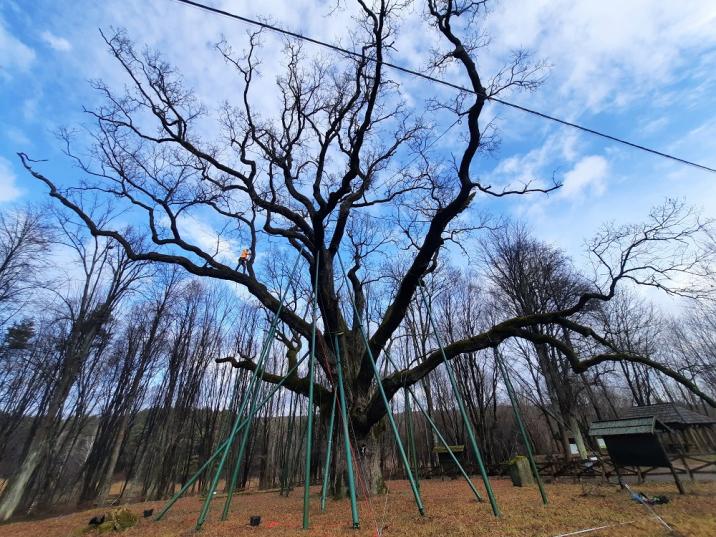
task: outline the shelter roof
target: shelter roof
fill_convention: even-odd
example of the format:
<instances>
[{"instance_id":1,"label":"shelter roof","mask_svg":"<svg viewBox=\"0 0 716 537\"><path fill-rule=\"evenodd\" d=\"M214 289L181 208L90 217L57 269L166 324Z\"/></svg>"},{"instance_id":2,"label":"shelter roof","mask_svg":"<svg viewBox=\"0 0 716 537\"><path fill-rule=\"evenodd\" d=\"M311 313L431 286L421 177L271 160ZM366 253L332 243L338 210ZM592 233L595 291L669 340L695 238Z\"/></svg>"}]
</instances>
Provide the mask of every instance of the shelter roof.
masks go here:
<instances>
[{"instance_id":1,"label":"shelter roof","mask_svg":"<svg viewBox=\"0 0 716 537\"><path fill-rule=\"evenodd\" d=\"M596 421L591 424L588 434L591 436L597 436L601 437L610 436L617 436L639 434L652 434L657 430L667 430L667 427L653 416L647 417L631 418L603 421Z\"/></svg>"},{"instance_id":2,"label":"shelter roof","mask_svg":"<svg viewBox=\"0 0 716 537\"><path fill-rule=\"evenodd\" d=\"M716 424L716 419L707 416L672 403L661 403L657 404L631 407L625 410L621 413L621 418L635 418L654 417L664 424L671 426L711 425Z\"/></svg>"}]
</instances>

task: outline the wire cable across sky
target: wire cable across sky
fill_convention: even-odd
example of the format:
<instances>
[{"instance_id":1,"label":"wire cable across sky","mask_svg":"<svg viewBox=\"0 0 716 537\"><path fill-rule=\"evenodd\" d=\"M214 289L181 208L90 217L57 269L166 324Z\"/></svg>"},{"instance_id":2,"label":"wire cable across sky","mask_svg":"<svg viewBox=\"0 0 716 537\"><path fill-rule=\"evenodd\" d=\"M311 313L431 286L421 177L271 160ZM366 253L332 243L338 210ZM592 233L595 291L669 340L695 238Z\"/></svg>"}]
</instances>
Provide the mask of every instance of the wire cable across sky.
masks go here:
<instances>
[{"instance_id":1,"label":"wire cable across sky","mask_svg":"<svg viewBox=\"0 0 716 537\"><path fill-rule=\"evenodd\" d=\"M572 122L557 117L489 95L483 92L482 96L488 100L556 123L642 151L683 164L707 171L716 174L716 168L711 167L664 152L594 129ZM278 33L353 57L364 58L363 54L292 31L281 28L274 25L223 10L192 0L173 0L214 14L223 16ZM388 62L382 61L382 65L397 71L429 81L456 90L476 95L481 95L470 88L423 73L412 69ZM377 62L372 58L366 58L370 61Z\"/></svg>"}]
</instances>

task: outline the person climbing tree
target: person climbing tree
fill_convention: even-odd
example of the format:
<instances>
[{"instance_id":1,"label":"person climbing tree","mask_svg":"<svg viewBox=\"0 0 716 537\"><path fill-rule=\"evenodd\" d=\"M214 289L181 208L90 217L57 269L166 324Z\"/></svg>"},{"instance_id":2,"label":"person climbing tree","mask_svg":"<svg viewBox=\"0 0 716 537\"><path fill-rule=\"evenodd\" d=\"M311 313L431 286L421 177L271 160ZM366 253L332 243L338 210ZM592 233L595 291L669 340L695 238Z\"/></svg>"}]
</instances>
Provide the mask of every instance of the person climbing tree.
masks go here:
<instances>
[{"instance_id":1,"label":"person climbing tree","mask_svg":"<svg viewBox=\"0 0 716 537\"><path fill-rule=\"evenodd\" d=\"M239 259L239 263L237 268L241 269L243 273L246 273L248 263L251 257L251 250L244 248L241 253Z\"/></svg>"}]
</instances>

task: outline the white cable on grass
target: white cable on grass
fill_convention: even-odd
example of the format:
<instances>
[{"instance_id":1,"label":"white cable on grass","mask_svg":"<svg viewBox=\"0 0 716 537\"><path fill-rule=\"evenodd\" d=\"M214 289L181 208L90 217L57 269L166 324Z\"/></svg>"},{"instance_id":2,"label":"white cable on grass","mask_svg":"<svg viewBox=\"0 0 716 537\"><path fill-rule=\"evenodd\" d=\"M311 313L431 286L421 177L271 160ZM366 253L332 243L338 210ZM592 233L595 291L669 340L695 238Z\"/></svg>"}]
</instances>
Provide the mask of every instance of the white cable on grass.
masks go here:
<instances>
[{"instance_id":1,"label":"white cable on grass","mask_svg":"<svg viewBox=\"0 0 716 537\"><path fill-rule=\"evenodd\" d=\"M641 494L635 495L634 493L627 483L620 479L620 484L622 484L634 499L635 499L642 505L671 533L673 533L673 529L659 516L652 506L643 500Z\"/></svg>"},{"instance_id":2,"label":"white cable on grass","mask_svg":"<svg viewBox=\"0 0 716 537\"><path fill-rule=\"evenodd\" d=\"M565 537L577 535L609 528L632 524L637 520L632 520L630 521L624 522L595 527L589 528L567 533L556 535L553 537Z\"/></svg>"}]
</instances>

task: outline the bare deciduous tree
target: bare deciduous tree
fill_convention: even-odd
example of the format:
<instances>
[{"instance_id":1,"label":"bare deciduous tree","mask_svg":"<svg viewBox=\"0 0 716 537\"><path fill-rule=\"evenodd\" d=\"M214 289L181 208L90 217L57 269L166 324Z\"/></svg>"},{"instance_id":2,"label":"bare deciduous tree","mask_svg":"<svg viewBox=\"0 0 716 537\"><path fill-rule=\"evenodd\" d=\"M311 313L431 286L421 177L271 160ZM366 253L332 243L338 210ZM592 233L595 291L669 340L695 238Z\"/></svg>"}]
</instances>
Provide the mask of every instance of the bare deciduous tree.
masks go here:
<instances>
[{"instance_id":1,"label":"bare deciduous tree","mask_svg":"<svg viewBox=\"0 0 716 537\"><path fill-rule=\"evenodd\" d=\"M355 40L361 55L339 60L307 61L298 43L286 43L286 73L277 79L278 111L272 118L253 106L257 75L258 33L250 36L247 54L237 54L224 42L216 47L243 86L237 102L224 105L217 121L222 135L215 139L204 137L201 122L211 119L205 106L183 84L175 69L154 52L137 53L126 34L120 32L106 38L107 46L130 83L124 94L101 83L94 85L106 101L89 115L94 120L92 158L81 159L68 150L90 181L65 192L38 170L27 155L19 155L31 174L50 188L50 195L81 218L94 237L117 241L131 260L176 264L194 275L238 283L270 312L280 310L268 276L257 262L261 255L292 249L301 256L315 288L323 326L317 337L320 364L327 379L335 378L332 335L339 335L350 393L350 423L365 454L367 480L373 492L382 488L375 426L387 412L376 390L371 355L378 359L402 323L419 286L449 243L470 227L459 221L476 196L506 196L550 191L558 185L521 185L500 190L478 180L474 172L479 152L489 140L490 128L480 121L487 100L510 88L532 89L540 82L539 66L529 66L523 52L489 81L478 70L484 2L456 0L427 0L426 21L446 46L435 52L433 68L456 64L472 92L437 106L462 118L464 141L452 165L428 150L433 133L422 112L408 109L384 64L390 53L401 5L387 0L357 1L358 21ZM700 250L692 250L705 225L677 203L668 203L654 212L646 225L605 228L591 246L597 275L563 302L507 318L445 346L447 359L495 347L514 337L560 352L576 374L608 361L633 362L656 368L714 405L716 401L689 378L659 362L626 351L580 319L583 312L613 298L620 282L629 281L674 293L701 294L692 283L705 273ZM364 274L376 257L393 255L402 250L407 262L379 318L372 320L368 345L363 345L361 321L368 318L366 294L371 277ZM96 221L84 210L76 194L90 192L111 197L142 217L152 245L136 245L125 232ZM419 382L443 362L443 354L433 347L411 368L386 373L382 380L389 399L403 387ZM367 243L355 234L367 217L380 232L379 212L403 233ZM212 247L193 240L187 228L192 218L209 218L220 230ZM298 308L282 308L281 319L290 332L309 340L312 327ZM226 253L233 241L248 245L254 253L243 272ZM340 289L341 275L336 258L341 249L348 254L349 287ZM333 398L329 382L317 386L316 401L324 410ZM419 157L415 165L392 174L393 165L408 151ZM285 381L288 389L306 395L309 380L297 376ZM251 357L226 360L236 367L252 370L257 366ZM585 341L577 348L562 337L564 330ZM282 376L266 373L262 380L277 383ZM356 300L355 316L349 296Z\"/></svg>"},{"instance_id":2,"label":"bare deciduous tree","mask_svg":"<svg viewBox=\"0 0 716 537\"><path fill-rule=\"evenodd\" d=\"M87 234L85 228L60 215L58 240L62 242L82 277L77 290L72 283L65 294L58 294L60 311L57 317L58 328L56 344L58 351L42 412L37 415L29 444L15 473L8 481L0 497L0 519L7 520L21 504L29 507L35 499L28 484L34 483L34 490L46 495L59 477L54 463L61 444L57 441L64 422L64 409L74 385L79 379L85 365L95 355L99 361L107 343L107 330L117 305L133 288L146 269L145 264L132 262L123 249L115 248L112 241Z\"/></svg>"},{"instance_id":3,"label":"bare deciduous tree","mask_svg":"<svg viewBox=\"0 0 716 537\"><path fill-rule=\"evenodd\" d=\"M0 213L0 327L4 326L11 317L18 312L30 297L31 292L37 283L34 279L40 267L46 263L47 246L51 238L50 228L44 222L40 212L30 208L25 208L6 213Z\"/></svg>"}]
</instances>

